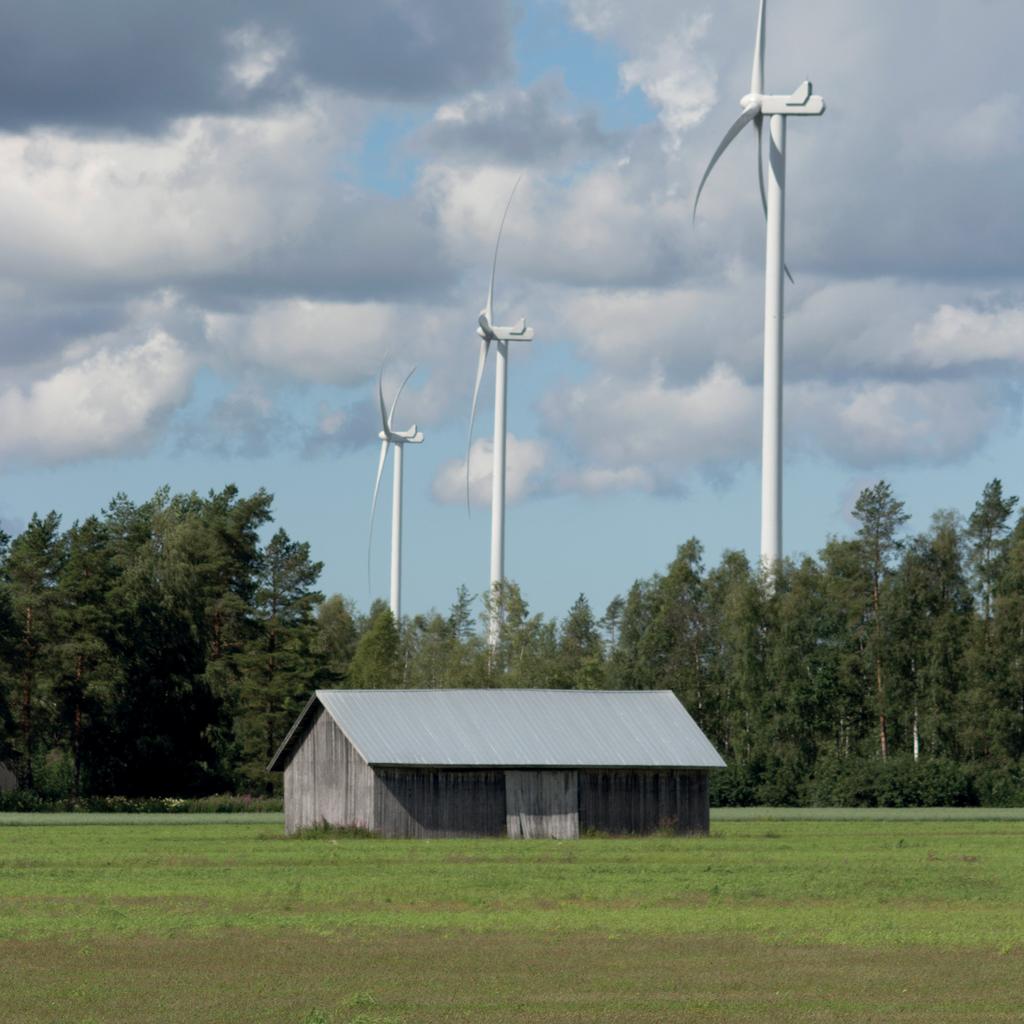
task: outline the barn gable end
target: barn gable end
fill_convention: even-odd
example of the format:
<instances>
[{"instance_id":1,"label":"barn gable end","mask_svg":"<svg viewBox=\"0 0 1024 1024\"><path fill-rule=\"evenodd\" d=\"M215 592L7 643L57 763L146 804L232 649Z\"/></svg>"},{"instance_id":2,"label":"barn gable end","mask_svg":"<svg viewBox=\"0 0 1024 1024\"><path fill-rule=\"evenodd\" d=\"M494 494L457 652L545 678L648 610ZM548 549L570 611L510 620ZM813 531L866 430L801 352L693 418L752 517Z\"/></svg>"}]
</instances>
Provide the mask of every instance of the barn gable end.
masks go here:
<instances>
[{"instance_id":1,"label":"barn gable end","mask_svg":"<svg viewBox=\"0 0 1024 1024\"><path fill-rule=\"evenodd\" d=\"M310 708L284 769L284 794L286 831L290 834L300 829L326 824L374 828L374 797L375 779L373 771L326 711L320 706Z\"/></svg>"}]
</instances>

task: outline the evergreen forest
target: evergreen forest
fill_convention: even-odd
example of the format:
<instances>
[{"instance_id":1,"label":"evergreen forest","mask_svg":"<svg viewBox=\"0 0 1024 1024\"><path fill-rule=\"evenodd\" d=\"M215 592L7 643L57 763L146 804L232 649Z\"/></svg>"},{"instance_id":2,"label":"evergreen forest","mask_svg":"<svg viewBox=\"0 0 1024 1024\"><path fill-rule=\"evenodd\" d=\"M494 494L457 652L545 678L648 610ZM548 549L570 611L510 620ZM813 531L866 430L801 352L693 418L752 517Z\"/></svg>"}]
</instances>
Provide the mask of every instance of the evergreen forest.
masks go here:
<instances>
[{"instance_id":1,"label":"evergreen forest","mask_svg":"<svg viewBox=\"0 0 1024 1024\"><path fill-rule=\"evenodd\" d=\"M816 556L786 562L769 575L736 550L708 566L696 538L681 544L663 572L634 582L604 609L593 609L582 593L561 620L533 613L514 582L478 598L462 587L448 610L414 615L397 624L382 601L361 615L350 599L317 590L322 567L306 544L273 527L272 496L264 490L243 497L234 486L206 496L161 491L140 505L119 494L101 513L65 527L58 512L35 516L18 536L0 535L0 761L18 778L18 791L0 795L0 807L33 800L75 806L102 796L197 796L216 793L267 795L281 786L264 768L314 688L523 687L674 690L729 764L712 777L713 802L720 804L949 805L1024 804L1024 515L993 479L967 516L940 510L924 533L908 535L905 507L884 480L859 494L852 536L831 538ZM485 627L492 608L501 620L500 644L491 651Z\"/></svg>"}]
</instances>

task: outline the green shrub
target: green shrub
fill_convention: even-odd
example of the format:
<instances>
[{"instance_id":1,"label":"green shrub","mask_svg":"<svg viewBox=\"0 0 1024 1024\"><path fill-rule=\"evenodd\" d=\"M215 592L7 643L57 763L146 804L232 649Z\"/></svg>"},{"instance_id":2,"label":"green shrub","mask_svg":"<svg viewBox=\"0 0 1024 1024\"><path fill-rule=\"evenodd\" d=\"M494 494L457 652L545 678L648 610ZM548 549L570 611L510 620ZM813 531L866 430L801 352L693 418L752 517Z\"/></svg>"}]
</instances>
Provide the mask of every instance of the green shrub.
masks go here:
<instances>
[{"instance_id":1,"label":"green shrub","mask_svg":"<svg viewBox=\"0 0 1024 1024\"><path fill-rule=\"evenodd\" d=\"M757 802L755 796L756 782L750 765L732 760L724 769L710 771L709 791L711 807L753 806Z\"/></svg>"},{"instance_id":2,"label":"green shrub","mask_svg":"<svg viewBox=\"0 0 1024 1024\"><path fill-rule=\"evenodd\" d=\"M1024 807L1024 764L992 766L984 764L973 764L967 767L979 805L989 807Z\"/></svg>"},{"instance_id":3,"label":"green shrub","mask_svg":"<svg viewBox=\"0 0 1024 1024\"><path fill-rule=\"evenodd\" d=\"M86 796L78 800L58 799L35 791L17 790L11 793L0 794L0 811L67 812L140 813L195 813L280 812L283 808L282 798L224 794L200 798L100 796Z\"/></svg>"}]
</instances>

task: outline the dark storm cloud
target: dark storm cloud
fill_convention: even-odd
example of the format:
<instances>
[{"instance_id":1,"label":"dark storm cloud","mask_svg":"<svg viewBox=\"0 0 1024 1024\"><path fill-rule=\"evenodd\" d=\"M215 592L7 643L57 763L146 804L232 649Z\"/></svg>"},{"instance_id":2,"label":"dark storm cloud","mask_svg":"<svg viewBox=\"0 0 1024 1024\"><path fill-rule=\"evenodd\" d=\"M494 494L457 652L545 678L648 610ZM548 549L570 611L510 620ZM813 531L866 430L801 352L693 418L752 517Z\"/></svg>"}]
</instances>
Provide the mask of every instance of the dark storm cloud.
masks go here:
<instances>
[{"instance_id":1,"label":"dark storm cloud","mask_svg":"<svg viewBox=\"0 0 1024 1024\"><path fill-rule=\"evenodd\" d=\"M17 132L35 125L59 125L95 130L157 131L175 117L198 113L244 111L294 97L307 84L326 86L357 96L402 100L436 99L488 83L510 69L510 26L504 5L466 0L312 0L291 4L265 0L217 0L195 4L162 0L4 0L0 5L0 126ZM247 83L230 68L269 49L277 55L266 72L255 72Z\"/></svg>"},{"instance_id":2,"label":"dark storm cloud","mask_svg":"<svg viewBox=\"0 0 1024 1024\"><path fill-rule=\"evenodd\" d=\"M419 142L445 157L517 166L551 163L608 153L618 142L617 138L602 131L595 112L565 113L561 110L570 100L560 78L549 76L524 89L495 94L477 94L449 108L421 132Z\"/></svg>"}]
</instances>

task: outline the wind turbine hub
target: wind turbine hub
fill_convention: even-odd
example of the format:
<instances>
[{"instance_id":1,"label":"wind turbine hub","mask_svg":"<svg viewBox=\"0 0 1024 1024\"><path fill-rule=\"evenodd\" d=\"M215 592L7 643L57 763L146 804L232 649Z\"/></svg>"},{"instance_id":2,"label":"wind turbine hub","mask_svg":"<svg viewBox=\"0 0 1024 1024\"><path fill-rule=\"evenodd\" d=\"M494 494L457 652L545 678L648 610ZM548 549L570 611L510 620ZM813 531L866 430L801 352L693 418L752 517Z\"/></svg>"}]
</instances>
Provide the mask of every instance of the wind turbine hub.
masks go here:
<instances>
[{"instance_id":1,"label":"wind turbine hub","mask_svg":"<svg viewBox=\"0 0 1024 1024\"><path fill-rule=\"evenodd\" d=\"M763 94L753 93L748 93L741 98L740 103L741 107L745 110L752 106L759 106L763 98Z\"/></svg>"}]
</instances>

